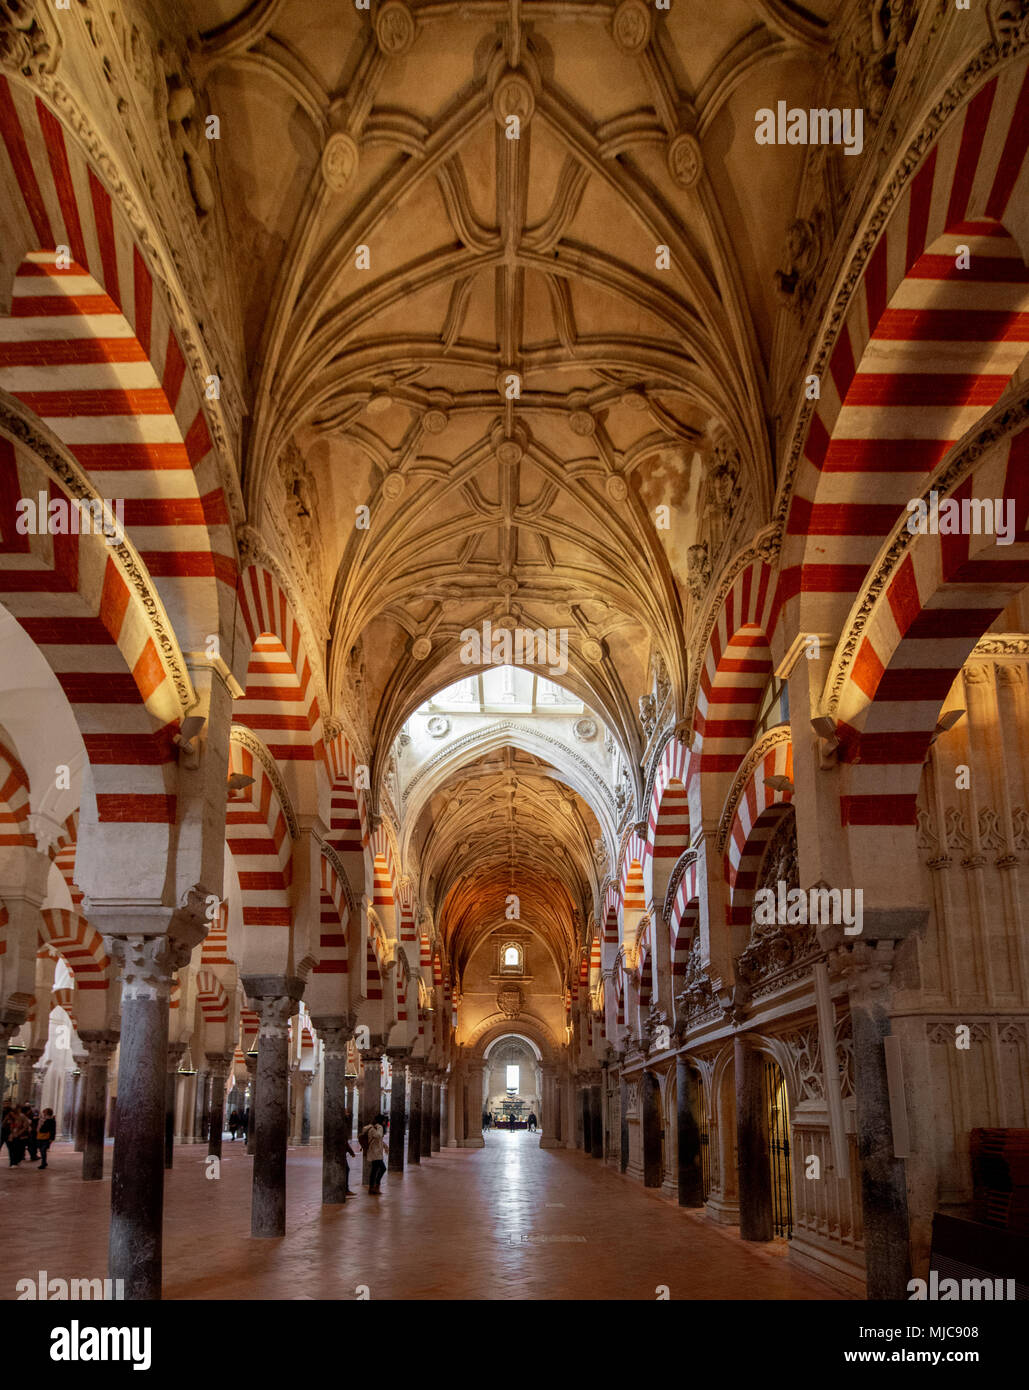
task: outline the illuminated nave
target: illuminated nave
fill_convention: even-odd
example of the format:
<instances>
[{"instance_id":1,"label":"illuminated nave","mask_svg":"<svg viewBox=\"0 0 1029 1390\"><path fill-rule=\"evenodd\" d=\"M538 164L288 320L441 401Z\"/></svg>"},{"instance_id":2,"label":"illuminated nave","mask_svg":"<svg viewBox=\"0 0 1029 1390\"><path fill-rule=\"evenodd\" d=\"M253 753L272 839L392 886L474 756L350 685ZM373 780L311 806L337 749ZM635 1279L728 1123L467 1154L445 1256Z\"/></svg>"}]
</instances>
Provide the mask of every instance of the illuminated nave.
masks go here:
<instances>
[{"instance_id":1,"label":"illuminated nave","mask_svg":"<svg viewBox=\"0 0 1029 1390\"><path fill-rule=\"evenodd\" d=\"M944 1259L970 1277L1006 1279L1015 1242L1029 1235L1029 1192L1016 1177L1029 1147L1029 274L1029 9L1024 1L786 0L362 0L0 0L0 1031L6 1050L1 1188L25 1225L0 1248L0 1299L34 1276L41 1233L55 1276L121 1280L125 1298L455 1298L902 1299ZM195 1268L191 1240L216 1232L218 1256Z\"/></svg>"}]
</instances>

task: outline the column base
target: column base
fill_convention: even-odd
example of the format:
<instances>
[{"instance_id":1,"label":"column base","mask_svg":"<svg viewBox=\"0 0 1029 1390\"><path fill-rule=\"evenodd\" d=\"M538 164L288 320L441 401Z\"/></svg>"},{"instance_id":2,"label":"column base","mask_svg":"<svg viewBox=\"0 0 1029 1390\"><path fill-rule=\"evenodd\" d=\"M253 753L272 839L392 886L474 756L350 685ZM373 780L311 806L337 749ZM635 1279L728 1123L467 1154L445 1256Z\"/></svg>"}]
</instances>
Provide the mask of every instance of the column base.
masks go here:
<instances>
[{"instance_id":1,"label":"column base","mask_svg":"<svg viewBox=\"0 0 1029 1390\"><path fill-rule=\"evenodd\" d=\"M550 1135L544 1134L540 1135L539 1148L554 1148L561 1147L560 1141Z\"/></svg>"},{"instance_id":2,"label":"column base","mask_svg":"<svg viewBox=\"0 0 1029 1390\"><path fill-rule=\"evenodd\" d=\"M484 1140L481 1135L470 1138L463 1139L460 1143L460 1147L475 1149L480 1149L485 1147Z\"/></svg>"}]
</instances>

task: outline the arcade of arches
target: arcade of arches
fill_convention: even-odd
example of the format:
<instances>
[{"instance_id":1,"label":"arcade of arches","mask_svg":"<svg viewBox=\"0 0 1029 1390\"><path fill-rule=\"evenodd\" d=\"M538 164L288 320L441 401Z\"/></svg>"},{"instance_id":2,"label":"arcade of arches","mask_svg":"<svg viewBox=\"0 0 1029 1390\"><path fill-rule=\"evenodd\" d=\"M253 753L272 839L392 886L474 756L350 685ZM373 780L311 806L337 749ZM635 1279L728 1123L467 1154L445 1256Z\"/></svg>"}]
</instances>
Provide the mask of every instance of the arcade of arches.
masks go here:
<instances>
[{"instance_id":1,"label":"arcade of arches","mask_svg":"<svg viewBox=\"0 0 1029 1390\"><path fill-rule=\"evenodd\" d=\"M5 1100L52 1107L57 1122L48 1203L109 1202L109 1270L135 1299L162 1292L162 1217L174 1224L185 1145L223 1154L223 1116L251 1113L232 1229L261 1239L290 1230L286 1174L316 1172L325 1205L343 1202L347 1137L381 1111L391 1116L387 1202L412 1210L433 1161L452 1184L482 1182L501 1143L556 1184L604 1180L613 1211L640 1203L680 1241L715 1240L740 1262L778 1241L802 1296L900 1297L927 1269L937 1216L976 1219L971 1133L1029 1128L1029 380L1029 15L1025 2L678 0L378 0L367 9L315 0L0 1L0 1031L7 1051ZM779 107L863 112L859 145L756 141L755 112ZM724 1294L764 1288L761 1261L736 1266ZM909 527L913 499L935 524Z\"/></svg>"}]
</instances>

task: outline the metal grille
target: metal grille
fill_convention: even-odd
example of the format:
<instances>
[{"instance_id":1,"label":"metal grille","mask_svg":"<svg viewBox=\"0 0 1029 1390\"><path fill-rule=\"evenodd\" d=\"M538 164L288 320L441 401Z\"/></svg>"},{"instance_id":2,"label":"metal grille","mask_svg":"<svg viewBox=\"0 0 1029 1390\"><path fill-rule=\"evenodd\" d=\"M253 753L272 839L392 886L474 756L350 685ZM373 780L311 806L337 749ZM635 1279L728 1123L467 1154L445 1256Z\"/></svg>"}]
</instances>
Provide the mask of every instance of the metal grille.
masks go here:
<instances>
[{"instance_id":1,"label":"metal grille","mask_svg":"<svg viewBox=\"0 0 1029 1390\"><path fill-rule=\"evenodd\" d=\"M697 1119L699 1134L703 1196L706 1201L709 1194L711 1185L709 1125L705 1090L701 1079L698 1075L696 1082Z\"/></svg>"},{"instance_id":2,"label":"metal grille","mask_svg":"<svg viewBox=\"0 0 1029 1390\"><path fill-rule=\"evenodd\" d=\"M783 1075L777 1063L768 1059L764 1066L764 1079L770 1162L774 1229L775 1235L788 1239L792 1238L792 1199L788 1101Z\"/></svg>"}]
</instances>

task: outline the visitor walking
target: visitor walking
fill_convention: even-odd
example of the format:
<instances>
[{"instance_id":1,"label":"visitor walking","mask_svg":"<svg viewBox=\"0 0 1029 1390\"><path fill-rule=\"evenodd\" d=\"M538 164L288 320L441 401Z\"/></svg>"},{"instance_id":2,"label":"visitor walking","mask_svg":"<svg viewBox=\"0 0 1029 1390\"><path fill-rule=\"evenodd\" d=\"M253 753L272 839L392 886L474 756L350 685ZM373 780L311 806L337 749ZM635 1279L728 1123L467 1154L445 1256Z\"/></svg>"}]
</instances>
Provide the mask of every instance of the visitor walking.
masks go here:
<instances>
[{"instance_id":1,"label":"visitor walking","mask_svg":"<svg viewBox=\"0 0 1029 1390\"><path fill-rule=\"evenodd\" d=\"M367 1125L360 1135L361 1145L370 1162L368 1191L370 1195L379 1195L382 1176L386 1173L386 1164L384 1160L384 1152L388 1152L388 1145L385 1141L385 1131L388 1121L385 1115L377 1114L371 1124Z\"/></svg>"},{"instance_id":2,"label":"visitor walking","mask_svg":"<svg viewBox=\"0 0 1029 1390\"><path fill-rule=\"evenodd\" d=\"M232 1141L235 1142L237 1130L241 1128L241 1123L239 1114L237 1110L233 1109L229 1116L228 1127L230 1131Z\"/></svg>"},{"instance_id":3,"label":"visitor walking","mask_svg":"<svg viewBox=\"0 0 1029 1390\"><path fill-rule=\"evenodd\" d=\"M8 1118L8 1131L7 1144L9 1155L9 1166L18 1166L23 1160L25 1156L26 1141L30 1128L29 1122L20 1106L15 1106Z\"/></svg>"},{"instance_id":4,"label":"visitor walking","mask_svg":"<svg viewBox=\"0 0 1029 1390\"><path fill-rule=\"evenodd\" d=\"M44 1108L39 1119L37 1134L37 1145L41 1158L38 1171L48 1168L47 1158L49 1149L56 1137L56 1122L53 1110L49 1108Z\"/></svg>"},{"instance_id":5,"label":"visitor walking","mask_svg":"<svg viewBox=\"0 0 1029 1390\"><path fill-rule=\"evenodd\" d=\"M530 1112L528 1118L528 1122L527 1126L529 1131L536 1131L537 1127L537 1118L534 1112Z\"/></svg>"},{"instance_id":6,"label":"visitor walking","mask_svg":"<svg viewBox=\"0 0 1029 1390\"><path fill-rule=\"evenodd\" d=\"M26 1145L30 1160L36 1163L38 1155L37 1130L38 1120L38 1112L29 1104L22 1108L28 1122L28 1131L26 1135Z\"/></svg>"}]
</instances>

